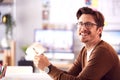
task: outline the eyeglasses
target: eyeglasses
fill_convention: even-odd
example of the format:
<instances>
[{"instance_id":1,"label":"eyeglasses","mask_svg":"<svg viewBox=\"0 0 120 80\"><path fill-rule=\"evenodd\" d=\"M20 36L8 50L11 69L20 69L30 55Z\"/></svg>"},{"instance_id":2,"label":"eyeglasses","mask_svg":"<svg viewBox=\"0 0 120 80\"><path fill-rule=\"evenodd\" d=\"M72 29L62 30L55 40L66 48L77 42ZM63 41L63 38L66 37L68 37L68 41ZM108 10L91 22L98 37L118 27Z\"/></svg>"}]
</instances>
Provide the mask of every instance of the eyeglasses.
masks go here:
<instances>
[{"instance_id":1,"label":"eyeglasses","mask_svg":"<svg viewBox=\"0 0 120 80\"><path fill-rule=\"evenodd\" d=\"M84 22L78 22L77 24L78 28L82 27L83 26L87 28L87 29L92 27L93 26L97 26L97 24L91 22L87 22L83 23Z\"/></svg>"}]
</instances>

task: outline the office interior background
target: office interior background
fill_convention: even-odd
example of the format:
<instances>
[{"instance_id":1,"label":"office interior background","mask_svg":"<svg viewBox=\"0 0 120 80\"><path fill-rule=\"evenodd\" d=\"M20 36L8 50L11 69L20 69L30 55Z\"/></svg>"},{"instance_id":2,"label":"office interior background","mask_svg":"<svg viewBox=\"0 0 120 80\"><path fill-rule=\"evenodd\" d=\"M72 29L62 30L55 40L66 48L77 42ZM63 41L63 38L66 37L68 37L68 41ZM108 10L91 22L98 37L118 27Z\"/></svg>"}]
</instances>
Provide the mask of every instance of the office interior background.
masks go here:
<instances>
[{"instance_id":1,"label":"office interior background","mask_svg":"<svg viewBox=\"0 0 120 80\"><path fill-rule=\"evenodd\" d=\"M83 45L79 40L77 37L76 29L76 25L75 24L77 21L76 16L76 12L80 7L87 6L91 7L102 12L105 17L105 23L103 35L102 39L106 40L108 42L114 47L118 54L119 56L120 52L120 19L120 14L119 16L120 10L120 1L118 0L5 0L1 0L0 5L0 42L1 42L0 46L1 54L0 52L0 57L1 61L3 60L5 56L4 55L9 53L6 53L10 51L10 53L13 57L13 61L14 61L13 65L19 65L18 63L19 61L24 59L30 61L32 60L33 56L32 54L26 54L23 49L27 47L36 41L40 42L43 46L47 48L48 50L46 54L52 62L53 61L59 62L66 63L71 63L76 57L80 50ZM12 16L12 20L15 22L15 26L14 24L13 27L11 38L13 42L15 43L11 45L15 46L12 52L10 47L10 49L4 48L4 45L7 45L5 42L6 41L5 36L6 27L7 26L2 23L2 18L5 14L9 14ZM8 44L9 47L11 44Z\"/></svg>"}]
</instances>

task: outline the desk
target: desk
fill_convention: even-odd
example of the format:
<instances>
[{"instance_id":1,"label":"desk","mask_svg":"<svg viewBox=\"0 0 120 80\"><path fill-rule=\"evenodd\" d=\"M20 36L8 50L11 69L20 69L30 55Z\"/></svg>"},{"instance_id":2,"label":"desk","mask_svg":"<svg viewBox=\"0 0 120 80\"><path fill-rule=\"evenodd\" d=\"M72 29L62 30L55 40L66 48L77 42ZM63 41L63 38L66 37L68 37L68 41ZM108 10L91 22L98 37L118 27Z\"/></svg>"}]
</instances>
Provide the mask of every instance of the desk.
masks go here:
<instances>
[{"instance_id":1,"label":"desk","mask_svg":"<svg viewBox=\"0 0 120 80\"><path fill-rule=\"evenodd\" d=\"M72 63L71 62L66 60L60 61L51 60L50 62L55 66L61 69L65 70L69 69L72 65Z\"/></svg>"},{"instance_id":2,"label":"desk","mask_svg":"<svg viewBox=\"0 0 120 80\"><path fill-rule=\"evenodd\" d=\"M29 73L24 73L10 74L6 74L4 80L53 80L49 75L44 72L39 72L41 73L33 73L27 74Z\"/></svg>"}]
</instances>

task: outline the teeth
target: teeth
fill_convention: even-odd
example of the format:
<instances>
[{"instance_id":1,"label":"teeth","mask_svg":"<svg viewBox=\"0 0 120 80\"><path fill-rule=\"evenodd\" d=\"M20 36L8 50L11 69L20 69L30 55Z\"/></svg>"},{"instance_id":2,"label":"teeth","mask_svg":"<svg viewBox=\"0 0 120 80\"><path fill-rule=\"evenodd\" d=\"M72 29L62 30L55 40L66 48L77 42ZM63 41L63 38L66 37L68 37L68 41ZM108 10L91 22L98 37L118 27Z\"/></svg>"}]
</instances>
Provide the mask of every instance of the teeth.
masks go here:
<instances>
[{"instance_id":1,"label":"teeth","mask_svg":"<svg viewBox=\"0 0 120 80\"><path fill-rule=\"evenodd\" d=\"M88 34L81 33L82 36L86 36Z\"/></svg>"}]
</instances>

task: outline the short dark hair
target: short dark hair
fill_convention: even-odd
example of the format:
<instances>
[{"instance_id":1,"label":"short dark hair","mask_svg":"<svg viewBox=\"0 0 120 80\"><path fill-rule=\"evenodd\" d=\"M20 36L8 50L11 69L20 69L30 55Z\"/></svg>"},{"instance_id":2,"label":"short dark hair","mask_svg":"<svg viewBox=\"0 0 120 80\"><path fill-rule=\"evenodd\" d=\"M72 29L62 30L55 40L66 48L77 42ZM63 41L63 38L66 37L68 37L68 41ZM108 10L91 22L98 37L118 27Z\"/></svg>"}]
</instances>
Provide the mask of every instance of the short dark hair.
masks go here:
<instances>
[{"instance_id":1,"label":"short dark hair","mask_svg":"<svg viewBox=\"0 0 120 80\"><path fill-rule=\"evenodd\" d=\"M79 9L78 10L76 14L77 19L79 19L79 17L83 14L88 14L92 15L98 27L103 27L104 25L104 15L103 17L102 13L98 12L100 11L94 10L91 8L87 7L83 7Z\"/></svg>"}]
</instances>

